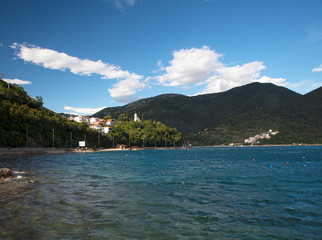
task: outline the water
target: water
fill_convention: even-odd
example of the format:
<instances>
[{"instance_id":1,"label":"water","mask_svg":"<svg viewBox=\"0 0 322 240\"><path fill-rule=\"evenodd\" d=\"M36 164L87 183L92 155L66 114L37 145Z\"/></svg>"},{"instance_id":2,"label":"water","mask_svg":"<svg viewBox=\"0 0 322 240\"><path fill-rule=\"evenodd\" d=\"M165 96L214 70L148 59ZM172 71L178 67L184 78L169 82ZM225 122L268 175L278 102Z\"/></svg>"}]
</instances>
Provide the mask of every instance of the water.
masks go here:
<instances>
[{"instance_id":1,"label":"water","mask_svg":"<svg viewBox=\"0 0 322 240\"><path fill-rule=\"evenodd\" d=\"M22 171L22 179L0 183L0 239L322 239L322 146L303 146L301 147L253 147L231 148L194 148L190 149L131 151L77 154L43 155L0 159L0 166L7 166ZM30 184L29 180L37 181Z\"/></svg>"}]
</instances>

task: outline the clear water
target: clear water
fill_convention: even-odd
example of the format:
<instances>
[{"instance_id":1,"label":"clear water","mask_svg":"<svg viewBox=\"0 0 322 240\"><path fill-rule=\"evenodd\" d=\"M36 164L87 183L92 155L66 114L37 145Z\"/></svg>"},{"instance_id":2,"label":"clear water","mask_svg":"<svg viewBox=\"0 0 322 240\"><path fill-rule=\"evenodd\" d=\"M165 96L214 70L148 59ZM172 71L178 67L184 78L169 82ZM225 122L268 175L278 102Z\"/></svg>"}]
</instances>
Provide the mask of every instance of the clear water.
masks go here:
<instances>
[{"instance_id":1,"label":"clear water","mask_svg":"<svg viewBox=\"0 0 322 240\"><path fill-rule=\"evenodd\" d=\"M0 183L0 239L322 239L322 146L303 146L301 147L252 147L230 148L200 148L169 150L156 150L54 155L43 155L0 159L0 166L7 166L25 172L19 174L25 178L17 180ZM37 182L29 183L30 179Z\"/></svg>"}]
</instances>

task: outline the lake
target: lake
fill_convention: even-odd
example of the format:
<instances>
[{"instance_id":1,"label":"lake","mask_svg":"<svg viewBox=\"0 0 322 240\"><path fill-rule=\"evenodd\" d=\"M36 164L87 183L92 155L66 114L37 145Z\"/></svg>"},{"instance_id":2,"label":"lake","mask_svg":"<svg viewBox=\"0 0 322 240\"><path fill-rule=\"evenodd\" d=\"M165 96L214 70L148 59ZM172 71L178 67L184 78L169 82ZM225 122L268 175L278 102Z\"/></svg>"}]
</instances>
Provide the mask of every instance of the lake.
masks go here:
<instances>
[{"instance_id":1,"label":"lake","mask_svg":"<svg viewBox=\"0 0 322 240\"><path fill-rule=\"evenodd\" d=\"M39 155L21 157L0 158L0 167L11 167L23 178L0 183L0 239L322 239L322 146L275 146L273 147L219 147L161 150L124 151L75 154Z\"/></svg>"}]
</instances>

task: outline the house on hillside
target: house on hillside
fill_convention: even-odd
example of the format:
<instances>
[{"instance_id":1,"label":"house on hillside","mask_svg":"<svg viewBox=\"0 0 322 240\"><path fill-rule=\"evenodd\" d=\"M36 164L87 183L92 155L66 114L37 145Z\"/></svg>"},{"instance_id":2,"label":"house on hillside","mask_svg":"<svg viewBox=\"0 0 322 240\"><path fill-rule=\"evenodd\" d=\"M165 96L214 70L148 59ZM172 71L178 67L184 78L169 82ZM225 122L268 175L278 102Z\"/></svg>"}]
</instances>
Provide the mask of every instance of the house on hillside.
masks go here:
<instances>
[{"instance_id":1,"label":"house on hillside","mask_svg":"<svg viewBox=\"0 0 322 240\"><path fill-rule=\"evenodd\" d=\"M75 117L71 117L68 119L73 120L80 123L84 122L89 123L89 118L86 116L82 116L80 115Z\"/></svg>"},{"instance_id":2,"label":"house on hillside","mask_svg":"<svg viewBox=\"0 0 322 240\"><path fill-rule=\"evenodd\" d=\"M114 124L114 120L112 119L107 119L106 121L106 125L109 126L113 126Z\"/></svg>"},{"instance_id":3,"label":"house on hillside","mask_svg":"<svg viewBox=\"0 0 322 240\"><path fill-rule=\"evenodd\" d=\"M97 130L100 132L103 131L103 128L101 124L95 123L97 124L93 124L88 127L95 130Z\"/></svg>"},{"instance_id":4,"label":"house on hillside","mask_svg":"<svg viewBox=\"0 0 322 240\"><path fill-rule=\"evenodd\" d=\"M100 119L98 118L92 117L89 119L89 123L92 125L97 122L99 122Z\"/></svg>"},{"instance_id":5,"label":"house on hillside","mask_svg":"<svg viewBox=\"0 0 322 240\"><path fill-rule=\"evenodd\" d=\"M103 127L103 130L104 134L108 134L107 133L112 131L112 127L106 126L107 127Z\"/></svg>"}]
</instances>

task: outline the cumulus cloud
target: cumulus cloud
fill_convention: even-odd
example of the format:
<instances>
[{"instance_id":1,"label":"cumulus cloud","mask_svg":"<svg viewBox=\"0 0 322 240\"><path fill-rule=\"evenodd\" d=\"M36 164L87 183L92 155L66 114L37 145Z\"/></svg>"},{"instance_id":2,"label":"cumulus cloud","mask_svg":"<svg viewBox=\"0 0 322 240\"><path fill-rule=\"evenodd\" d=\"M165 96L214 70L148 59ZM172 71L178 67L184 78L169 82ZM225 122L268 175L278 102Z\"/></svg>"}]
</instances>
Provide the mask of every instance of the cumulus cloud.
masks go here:
<instances>
[{"instance_id":1,"label":"cumulus cloud","mask_svg":"<svg viewBox=\"0 0 322 240\"><path fill-rule=\"evenodd\" d=\"M91 115L107 107L105 106L98 108L77 108L68 106L64 106L64 109L68 111L73 111L72 115L73 114L76 114Z\"/></svg>"},{"instance_id":2,"label":"cumulus cloud","mask_svg":"<svg viewBox=\"0 0 322 240\"><path fill-rule=\"evenodd\" d=\"M144 88L145 84L140 82L144 77L122 69L118 66L102 62L101 60L95 61L87 59L80 59L76 57L70 56L65 53L32 45L14 43L11 47L16 50L16 56L23 60L26 62L30 62L45 68L64 71L69 70L72 74L91 76L92 74L96 74L100 75L102 79L116 79L120 81L119 83L113 85L113 88L109 89L112 97L116 95L116 100L124 100L129 98L129 95L134 95L138 91ZM124 92L123 99L120 93Z\"/></svg>"},{"instance_id":3,"label":"cumulus cloud","mask_svg":"<svg viewBox=\"0 0 322 240\"><path fill-rule=\"evenodd\" d=\"M32 83L31 81L27 81L18 79L3 79L4 81L11 84L24 85L32 84Z\"/></svg>"},{"instance_id":4,"label":"cumulus cloud","mask_svg":"<svg viewBox=\"0 0 322 240\"><path fill-rule=\"evenodd\" d=\"M313 69L312 72L322 72L322 64L318 67Z\"/></svg>"},{"instance_id":5,"label":"cumulus cloud","mask_svg":"<svg viewBox=\"0 0 322 240\"><path fill-rule=\"evenodd\" d=\"M160 70L164 70L167 72L162 75L155 77L161 84L168 86L179 86L191 84L196 84L210 77L214 73L216 69L220 68L223 64L218 60L222 55L210 50L208 46L204 46L204 47L200 49L196 48L186 49L182 49L178 51L173 51L173 60L170 61L170 66L164 68L160 60L158 63Z\"/></svg>"},{"instance_id":6,"label":"cumulus cloud","mask_svg":"<svg viewBox=\"0 0 322 240\"><path fill-rule=\"evenodd\" d=\"M159 62L160 71L165 71L165 73L154 78L163 85L168 86L179 86L186 87L190 85L197 86L204 84L206 85L204 89L200 94L226 91L232 88L253 82L268 82L280 85L286 85L286 79L280 78L272 78L265 76L261 77L260 72L265 69L263 62L258 61L242 64L244 65L226 66L221 60L222 54L218 53L206 46L200 48L183 49L173 52L173 59L169 62L169 66L165 67Z\"/></svg>"},{"instance_id":7,"label":"cumulus cloud","mask_svg":"<svg viewBox=\"0 0 322 240\"><path fill-rule=\"evenodd\" d=\"M112 98L119 102L126 103L137 99L133 97L136 92L139 91L143 90L146 85L139 81L144 77L136 76L131 76L133 77L122 80L112 86L114 87L108 90Z\"/></svg>"}]
</instances>

